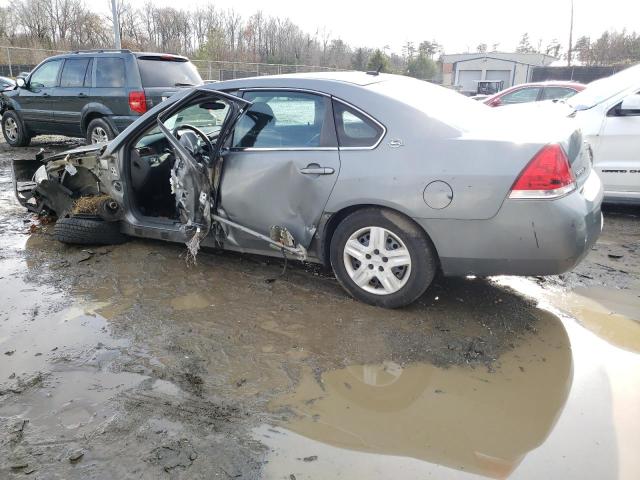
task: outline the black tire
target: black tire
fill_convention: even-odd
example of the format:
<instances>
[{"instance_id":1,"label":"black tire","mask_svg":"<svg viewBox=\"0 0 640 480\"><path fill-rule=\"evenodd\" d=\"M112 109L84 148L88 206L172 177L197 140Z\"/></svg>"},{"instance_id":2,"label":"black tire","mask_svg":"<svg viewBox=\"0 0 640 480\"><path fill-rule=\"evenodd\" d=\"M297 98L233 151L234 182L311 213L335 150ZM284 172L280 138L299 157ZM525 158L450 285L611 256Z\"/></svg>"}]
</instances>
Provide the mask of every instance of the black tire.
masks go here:
<instances>
[{"instance_id":1,"label":"black tire","mask_svg":"<svg viewBox=\"0 0 640 480\"><path fill-rule=\"evenodd\" d=\"M330 247L330 262L337 279L346 291L355 298L368 304L388 308L399 308L409 305L421 296L430 285L437 271L438 265L437 255L432 243L423 230L411 220L400 214L386 209L366 208L352 213L343 219L337 227L332 237ZM402 287L393 293L383 294L372 293L359 286L350 276L345 265L344 254L345 246L350 237L360 230L368 227L381 227L385 229L398 239L405 245L410 257L411 266L408 272L408 278ZM382 288L382 284L378 281L376 276L367 287L377 289ZM379 261L384 260L384 251L378 254L372 253L369 257L374 256L381 257ZM372 270L375 274L375 268L385 267L383 262ZM386 242L390 241L390 235L386 235Z\"/></svg>"},{"instance_id":2,"label":"black tire","mask_svg":"<svg viewBox=\"0 0 640 480\"><path fill-rule=\"evenodd\" d=\"M106 133L106 137L108 141L112 140L116 136L108 122L102 118L95 118L88 123L86 134L86 140L87 144L99 143L95 141L98 136L103 137Z\"/></svg>"},{"instance_id":3,"label":"black tire","mask_svg":"<svg viewBox=\"0 0 640 480\"><path fill-rule=\"evenodd\" d=\"M70 244L91 245L108 245L125 243L128 237L120 232L119 222L107 222L101 219L94 217L75 216L69 217L59 218L54 227L54 238L61 242Z\"/></svg>"},{"instance_id":4,"label":"black tire","mask_svg":"<svg viewBox=\"0 0 640 480\"><path fill-rule=\"evenodd\" d=\"M31 140L31 137L26 129L26 128L16 112L12 110L7 110L2 117L2 131L6 142L13 147L21 147L28 146Z\"/></svg>"}]
</instances>

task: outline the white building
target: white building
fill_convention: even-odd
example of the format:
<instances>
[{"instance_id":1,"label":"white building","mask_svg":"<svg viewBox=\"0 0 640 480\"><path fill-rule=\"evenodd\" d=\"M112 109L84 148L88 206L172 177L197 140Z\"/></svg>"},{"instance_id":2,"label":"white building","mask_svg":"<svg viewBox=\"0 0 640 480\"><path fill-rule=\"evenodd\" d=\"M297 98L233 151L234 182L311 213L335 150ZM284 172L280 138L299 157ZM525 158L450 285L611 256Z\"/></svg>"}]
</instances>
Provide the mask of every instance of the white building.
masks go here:
<instances>
[{"instance_id":1,"label":"white building","mask_svg":"<svg viewBox=\"0 0 640 480\"><path fill-rule=\"evenodd\" d=\"M443 79L443 86L454 87L467 94L475 93L477 81L482 80L504 80L504 88L521 83L525 83L530 80L533 67L549 65L558 59L554 57L540 53L518 53L489 52L485 53L473 53L442 55Z\"/></svg>"}]
</instances>

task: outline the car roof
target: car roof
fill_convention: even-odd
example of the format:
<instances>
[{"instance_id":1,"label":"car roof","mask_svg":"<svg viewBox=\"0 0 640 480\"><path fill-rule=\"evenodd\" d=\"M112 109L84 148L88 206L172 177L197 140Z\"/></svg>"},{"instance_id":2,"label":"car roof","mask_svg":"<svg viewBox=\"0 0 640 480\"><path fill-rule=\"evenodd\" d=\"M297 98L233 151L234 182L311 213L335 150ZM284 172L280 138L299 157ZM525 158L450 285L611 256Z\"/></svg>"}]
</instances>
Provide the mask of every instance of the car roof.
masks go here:
<instances>
[{"instance_id":1,"label":"car roof","mask_svg":"<svg viewBox=\"0 0 640 480\"><path fill-rule=\"evenodd\" d=\"M573 81L555 80L546 80L548 81L536 82L532 82L515 85L509 88L510 89L526 87L533 87L538 86L542 87L549 86L574 87L586 87L586 85L582 83Z\"/></svg>"},{"instance_id":2,"label":"car roof","mask_svg":"<svg viewBox=\"0 0 640 480\"><path fill-rule=\"evenodd\" d=\"M63 53L49 57L44 60L61 59L82 55L89 55L96 56L107 55L111 56L116 55L133 55L137 58L142 57L163 57L169 59L178 59L186 61L190 60L186 57L179 55L165 53L151 52L133 52L127 49L93 49L89 50L80 50Z\"/></svg>"},{"instance_id":3,"label":"car roof","mask_svg":"<svg viewBox=\"0 0 640 480\"><path fill-rule=\"evenodd\" d=\"M373 74L357 71L333 71L331 72L311 72L287 74L258 76L224 81L213 84L215 89L238 88L243 88L248 84L255 87L266 86L271 86L279 82L290 84L295 83L301 87L307 84L319 82L332 84L348 84L360 86L365 86L385 81L395 77L395 75L385 74Z\"/></svg>"},{"instance_id":4,"label":"car roof","mask_svg":"<svg viewBox=\"0 0 640 480\"><path fill-rule=\"evenodd\" d=\"M482 100L486 103L496 98L500 98L504 95L523 88L532 87L570 87L574 88L578 91L585 90L586 85L578 82L557 80L559 81L552 80L539 82L532 82L514 85L498 92Z\"/></svg>"}]
</instances>

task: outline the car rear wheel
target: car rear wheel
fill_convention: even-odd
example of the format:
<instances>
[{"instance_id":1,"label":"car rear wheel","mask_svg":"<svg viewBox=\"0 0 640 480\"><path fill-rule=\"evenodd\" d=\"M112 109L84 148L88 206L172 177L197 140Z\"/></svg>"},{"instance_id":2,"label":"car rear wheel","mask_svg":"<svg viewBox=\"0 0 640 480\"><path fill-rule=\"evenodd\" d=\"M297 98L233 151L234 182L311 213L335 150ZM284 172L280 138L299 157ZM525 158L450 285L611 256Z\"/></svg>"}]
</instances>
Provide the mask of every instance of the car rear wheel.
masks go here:
<instances>
[{"instance_id":1,"label":"car rear wheel","mask_svg":"<svg viewBox=\"0 0 640 480\"><path fill-rule=\"evenodd\" d=\"M421 296L431 283L437 270L437 257L434 248L424 232L408 218L389 210L368 208L354 212L343 219L336 229L331 241L330 254L331 264L338 281L353 297L366 303L387 308L396 308L408 305Z\"/></svg>"},{"instance_id":2,"label":"car rear wheel","mask_svg":"<svg viewBox=\"0 0 640 480\"><path fill-rule=\"evenodd\" d=\"M101 118L96 118L89 123L87 127L87 131L86 140L88 144L93 144L105 142L112 140L116 136L107 121Z\"/></svg>"},{"instance_id":3,"label":"car rear wheel","mask_svg":"<svg viewBox=\"0 0 640 480\"><path fill-rule=\"evenodd\" d=\"M31 138L28 134L22 122L18 116L14 111L6 111L2 118L2 129L5 140L10 145L16 147L20 147L29 145Z\"/></svg>"}]
</instances>

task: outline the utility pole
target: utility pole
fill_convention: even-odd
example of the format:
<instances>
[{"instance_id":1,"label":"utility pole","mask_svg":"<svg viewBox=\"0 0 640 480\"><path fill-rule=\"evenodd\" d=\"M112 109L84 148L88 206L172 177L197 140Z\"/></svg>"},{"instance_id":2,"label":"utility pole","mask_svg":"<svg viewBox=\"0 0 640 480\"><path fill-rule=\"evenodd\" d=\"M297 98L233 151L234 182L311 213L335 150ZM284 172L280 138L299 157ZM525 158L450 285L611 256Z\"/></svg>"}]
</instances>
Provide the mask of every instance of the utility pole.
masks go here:
<instances>
[{"instance_id":1,"label":"utility pole","mask_svg":"<svg viewBox=\"0 0 640 480\"><path fill-rule=\"evenodd\" d=\"M571 66L572 56L572 39L573 35L574 13L574 2L575 1L571 0L571 8L570 21L569 42L567 58L569 68Z\"/></svg>"},{"instance_id":2,"label":"utility pole","mask_svg":"<svg viewBox=\"0 0 640 480\"><path fill-rule=\"evenodd\" d=\"M112 8L113 23L114 35L114 49L121 49L121 42L119 25L119 21L117 9L117 0L111 0Z\"/></svg>"}]
</instances>

